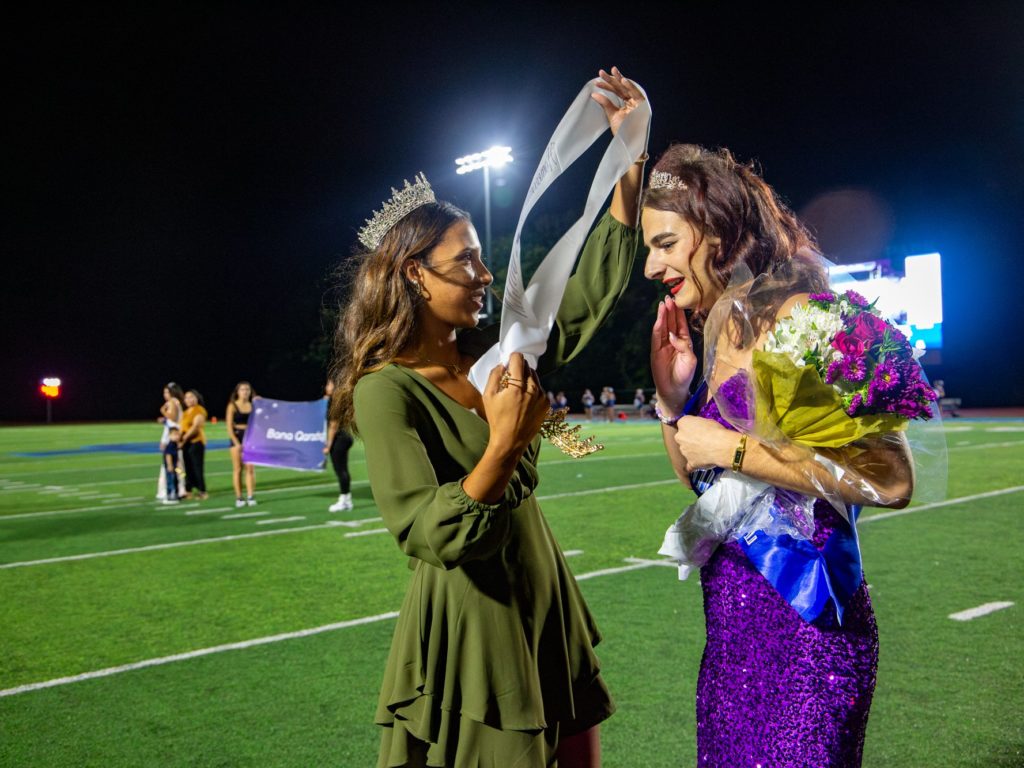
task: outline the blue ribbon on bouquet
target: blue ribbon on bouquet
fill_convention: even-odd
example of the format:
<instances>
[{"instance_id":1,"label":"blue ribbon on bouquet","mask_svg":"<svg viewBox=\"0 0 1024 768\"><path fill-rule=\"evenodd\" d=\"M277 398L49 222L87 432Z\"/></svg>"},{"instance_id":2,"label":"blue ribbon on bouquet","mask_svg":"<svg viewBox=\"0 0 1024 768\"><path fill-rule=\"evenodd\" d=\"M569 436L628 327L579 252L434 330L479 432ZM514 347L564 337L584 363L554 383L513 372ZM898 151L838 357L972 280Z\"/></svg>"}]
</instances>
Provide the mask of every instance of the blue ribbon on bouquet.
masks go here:
<instances>
[{"instance_id":1,"label":"blue ribbon on bouquet","mask_svg":"<svg viewBox=\"0 0 1024 768\"><path fill-rule=\"evenodd\" d=\"M845 608L861 584L863 571L856 526L861 506L848 506L849 523L840 519L822 549L818 550L811 541L796 539L788 535L770 536L760 529L739 540L740 546L752 564L805 621L813 622L831 605L837 622L841 626ZM691 485L698 496L707 491L718 479L724 469L715 467L698 470L690 474ZM691 412L707 389L707 381L703 381L683 409L684 416ZM784 513L777 501L779 512Z\"/></svg>"}]
</instances>

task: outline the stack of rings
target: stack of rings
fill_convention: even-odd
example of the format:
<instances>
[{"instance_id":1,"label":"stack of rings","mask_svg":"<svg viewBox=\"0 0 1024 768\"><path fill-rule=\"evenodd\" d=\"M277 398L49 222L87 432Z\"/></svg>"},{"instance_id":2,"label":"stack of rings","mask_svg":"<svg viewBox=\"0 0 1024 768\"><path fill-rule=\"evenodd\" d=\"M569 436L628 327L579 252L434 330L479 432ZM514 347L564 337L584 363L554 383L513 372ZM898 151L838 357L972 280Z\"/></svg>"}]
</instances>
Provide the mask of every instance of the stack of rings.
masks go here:
<instances>
[{"instance_id":1,"label":"stack of rings","mask_svg":"<svg viewBox=\"0 0 1024 768\"><path fill-rule=\"evenodd\" d=\"M507 371L505 371L502 375L499 381L499 389L505 389L511 384L512 384L522 389L523 380L512 378Z\"/></svg>"}]
</instances>

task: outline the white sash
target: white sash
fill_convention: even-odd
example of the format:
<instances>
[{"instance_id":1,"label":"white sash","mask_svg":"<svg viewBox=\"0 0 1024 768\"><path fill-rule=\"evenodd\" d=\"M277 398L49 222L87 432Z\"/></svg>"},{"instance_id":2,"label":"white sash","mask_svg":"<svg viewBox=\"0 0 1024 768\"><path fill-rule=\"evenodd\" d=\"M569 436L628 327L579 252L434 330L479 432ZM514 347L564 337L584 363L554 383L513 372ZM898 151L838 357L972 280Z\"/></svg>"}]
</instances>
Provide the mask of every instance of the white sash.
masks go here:
<instances>
[{"instance_id":1,"label":"white sash","mask_svg":"<svg viewBox=\"0 0 1024 768\"><path fill-rule=\"evenodd\" d=\"M525 220L537 201L554 181L609 128L603 108L591 96L599 79L588 81L575 99L553 133L531 183L520 217L512 245L504 293L499 341L476 362L469 374L470 381L482 392L490 372L498 363L506 363L513 352L521 352L532 367L546 349L549 336L571 272L588 233L610 191L636 160L646 151L651 115L651 107L644 91L644 100L626 116L601 160L590 189L583 214L549 251L524 290L520 258L520 239ZM620 101L613 93L601 91L614 102Z\"/></svg>"}]
</instances>

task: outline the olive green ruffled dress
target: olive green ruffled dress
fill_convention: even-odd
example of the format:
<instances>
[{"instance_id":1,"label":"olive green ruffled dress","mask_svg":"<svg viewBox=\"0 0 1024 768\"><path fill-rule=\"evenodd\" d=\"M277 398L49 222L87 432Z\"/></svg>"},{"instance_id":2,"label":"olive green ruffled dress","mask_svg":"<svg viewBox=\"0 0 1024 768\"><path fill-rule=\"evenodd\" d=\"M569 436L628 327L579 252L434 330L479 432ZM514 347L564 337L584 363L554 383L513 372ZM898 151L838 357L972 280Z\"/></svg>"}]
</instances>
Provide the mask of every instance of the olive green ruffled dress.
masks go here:
<instances>
[{"instance_id":1,"label":"olive green ruffled dress","mask_svg":"<svg viewBox=\"0 0 1024 768\"><path fill-rule=\"evenodd\" d=\"M376 720L384 728L379 766L422 765L461 768L551 765L559 738L588 729L615 711L593 650L601 636L536 500L538 438L521 458L499 504L484 504L465 495L461 483L482 457L489 438L488 424L410 368L391 365L360 379L355 391L356 422L363 440L373 495L386 525L410 560L413 575L399 616L383 680ZM570 279L546 353L538 366L542 374L574 358L605 320L628 283L639 235L606 213L588 240L575 275ZM497 340L497 327L460 333L460 349L475 359Z\"/></svg>"}]
</instances>

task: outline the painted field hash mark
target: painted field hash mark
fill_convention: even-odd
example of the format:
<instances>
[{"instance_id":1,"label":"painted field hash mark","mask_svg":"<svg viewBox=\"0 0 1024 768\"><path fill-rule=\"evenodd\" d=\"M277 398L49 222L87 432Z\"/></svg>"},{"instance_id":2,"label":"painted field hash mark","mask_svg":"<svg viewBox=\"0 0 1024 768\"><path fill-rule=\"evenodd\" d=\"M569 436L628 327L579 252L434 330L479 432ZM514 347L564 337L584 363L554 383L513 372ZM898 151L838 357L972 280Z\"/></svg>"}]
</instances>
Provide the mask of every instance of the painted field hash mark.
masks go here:
<instances>
[{"instance_id":1,"label":"painted field hash mark","mask_svg":"<svg viewBox=\"0 0 1024 768\"><path fill-rule=\"evenodd\" d=\"M988 603L962 611L950 614L948 618L958 621L966 622L1013 606L1015 602L1009 601L998 601Z\"/></svg>"}]
</instances>

